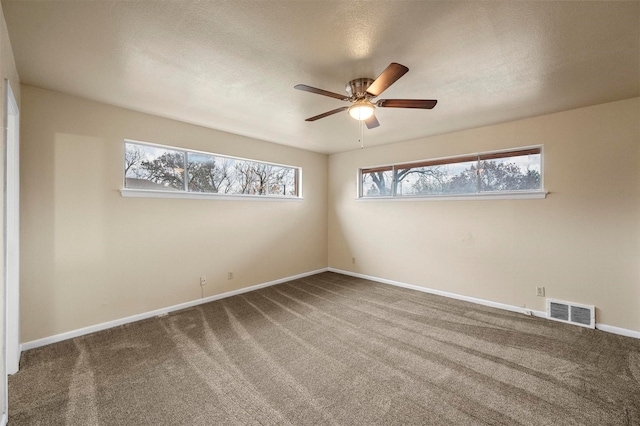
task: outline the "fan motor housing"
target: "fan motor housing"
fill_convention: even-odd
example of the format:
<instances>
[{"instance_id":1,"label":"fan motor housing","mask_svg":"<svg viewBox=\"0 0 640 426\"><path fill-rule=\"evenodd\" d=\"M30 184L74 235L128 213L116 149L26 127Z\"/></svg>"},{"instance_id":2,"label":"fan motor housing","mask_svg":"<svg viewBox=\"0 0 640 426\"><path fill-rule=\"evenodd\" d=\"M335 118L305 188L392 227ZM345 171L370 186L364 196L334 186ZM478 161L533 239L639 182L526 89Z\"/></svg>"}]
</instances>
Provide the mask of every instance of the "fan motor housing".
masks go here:
<instances>
[{"instance_id":1,"label":"fan motor housing","mask_svg":"<svg viewBox=\"0 0 640 426\"><path fill-rule=\"evenodd\" d=\"M370 85L375 81L369 78L359 78L350 81L346 87L346 91L357 99L364 98L366 91Z\"/></svg>"}]
</instances>

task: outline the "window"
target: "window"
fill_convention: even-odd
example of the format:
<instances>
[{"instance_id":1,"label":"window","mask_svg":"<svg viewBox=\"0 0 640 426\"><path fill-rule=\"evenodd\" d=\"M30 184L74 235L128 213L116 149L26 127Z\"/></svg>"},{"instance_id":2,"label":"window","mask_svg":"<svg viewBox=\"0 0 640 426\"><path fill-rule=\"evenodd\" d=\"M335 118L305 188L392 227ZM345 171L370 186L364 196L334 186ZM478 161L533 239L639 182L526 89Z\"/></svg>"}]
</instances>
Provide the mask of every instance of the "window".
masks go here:
<instances>
[{"instance_id":1,"label":"window","mask_svg":"<svg viewBox=\"0 0 640 426\"><path fill-rule=\"evenodd\" d=\"M542 147L535 147L508 151L486 153L394 165L360 169L360 198L389 197L425 197L483 195L493 194L542 193Z\"/></svg>"},{"instance_id":2,"label":"window","mask_svg":"<svg viewBox=\"0 0 640 426\"><path fill-rule=\"evenodd\" d=\"M277 197L299 197L300 168L225 156L203 152L185 150L177 148L130 141L125 141L124 176L124 185L126 189L154 191L230 195L266 196Z\"/></svg>"}]
</instances>

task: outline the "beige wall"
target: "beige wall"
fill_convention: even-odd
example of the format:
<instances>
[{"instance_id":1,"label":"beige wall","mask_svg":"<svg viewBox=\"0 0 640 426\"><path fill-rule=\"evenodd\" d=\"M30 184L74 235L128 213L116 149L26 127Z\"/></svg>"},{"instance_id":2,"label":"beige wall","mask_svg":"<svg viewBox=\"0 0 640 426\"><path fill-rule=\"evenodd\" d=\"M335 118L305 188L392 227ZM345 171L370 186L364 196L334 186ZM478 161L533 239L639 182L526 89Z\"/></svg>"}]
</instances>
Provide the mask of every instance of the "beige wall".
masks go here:
<instances>
[{"instance_id":1,"label":"beige wall","mask_svg":"<svg viewBox=\"0 0 640 426\"><path fill-rule=\"evenodd\" d=\"M28 341L200 298L199 275L208 275L204 297L329 266L492 301L544 311L544 299L535 296L535 286L545 285L548 297L596 305L599 323L640 331L640 172L640 98L387 146L325 156L143 114L29 86L22 86L22 266L22 342ZM122 198L122 139L127 138L303 167L304 201L275 202ZM356 174L359 167L540 144L544 146L546 200L412 201L356 201ZM226 280L227 271L234 271L235 280Z\"/></svg>"},{"instance_id":2,"label":"beige wall","mask_svg":"<svg viewBox=\"0 0 640 426\"><path fill-rule=\"evenodd\" d=\"M2 78L10 81L14 94L19 106L20 104L20 84L14 58L5 20L2 11L2 7L0 3L0 15L2 18L0 22L0 69L2 73ZM0 109L4 115L4 102L1 102ZM2 91L3 100L5 96L3 84Z\"/></svg>"},{"instance_id":3,"label":"beige wall","mask_svg":"<svg viewBox=\"0 0 640 426\"><path fill-rule=\"evenodd\" d=\"M22 86L22 209L21 238L22 309L21 328L24 342L201 298L199 276L207 275L204 297L327 267L327 156L203 128L28 86ZM123 142L126 138L303 167L303 201L210 200L123 198L118 190L122 187ZM228 271L234 272L234 280L227 280Z\"/></svg>"},{"instance_id":4,"label":"beige wall","mask_svg":"<svg viewBox=\"0 0 640 426\"><path fill-rule=\"evenodd\" d=\"M640 98L631 99L503 124L397 144L329 156L329 266L335 268L536 310L545 310L544 299L535 296L535 286L545 286L547 297L597 306L597 322L640 332ZM545 189L550 192L546 199L536 200L403 201L356 201L356 173L362 167L539 144L544 144Z\"/></svg>"}]
</instances>

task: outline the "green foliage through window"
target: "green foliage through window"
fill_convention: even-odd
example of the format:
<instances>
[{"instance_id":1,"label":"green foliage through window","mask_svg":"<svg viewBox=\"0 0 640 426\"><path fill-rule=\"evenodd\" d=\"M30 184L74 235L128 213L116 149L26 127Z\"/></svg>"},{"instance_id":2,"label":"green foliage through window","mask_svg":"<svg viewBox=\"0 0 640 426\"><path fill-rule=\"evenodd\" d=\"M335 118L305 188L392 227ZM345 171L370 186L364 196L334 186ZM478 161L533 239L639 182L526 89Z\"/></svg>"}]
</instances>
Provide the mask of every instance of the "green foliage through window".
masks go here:
<instances>
[{"instance_id":1,"label":"green foliage through window","mask_svg":"<svg viewBox=\"0 0 640 426\"><path fill-rule=\"evenodd\" d=\"M177 148L125 141L125 155L124 164L125 188L134 189L189 192L232 195L250 195L292 197L298 197L299 168L230 157L207 153L184 150Z\"/></svg>"},{"instance_id":2,"label":"green foliage through window","mask_svg":"<svg viewBox=\"0 0 640 426\"><path fill-rule=\"evenodd\" d=\"M360 169L360 196L365 198L374 197L388 197L465 195L487 193L534 191L542 191L541 147L536 147L503 152L488 153L434 160L427 160L414 163Z\"/></svg>"}]
</instances>

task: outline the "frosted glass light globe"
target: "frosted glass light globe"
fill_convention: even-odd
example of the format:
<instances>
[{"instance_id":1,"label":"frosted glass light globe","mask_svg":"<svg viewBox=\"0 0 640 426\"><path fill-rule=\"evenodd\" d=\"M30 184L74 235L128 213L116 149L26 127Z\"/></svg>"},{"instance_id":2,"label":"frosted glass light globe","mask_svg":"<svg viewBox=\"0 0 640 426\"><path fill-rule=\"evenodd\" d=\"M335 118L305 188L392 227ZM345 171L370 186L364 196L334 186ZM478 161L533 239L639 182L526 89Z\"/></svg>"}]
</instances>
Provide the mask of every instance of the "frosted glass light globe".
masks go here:
<instances>
[{"instance_id":1,"label":"frosted glass light globe","mask_svg":"<svg viewBox=\"0 0 640 426\"><path fill-rule=\"evenodd\" d=\"M355 102L348 110L349 115L353 118L360 121L366 120L372 116L374 112L374 106L368 101L363 99Z\"/></svg>"}]
</instances>

